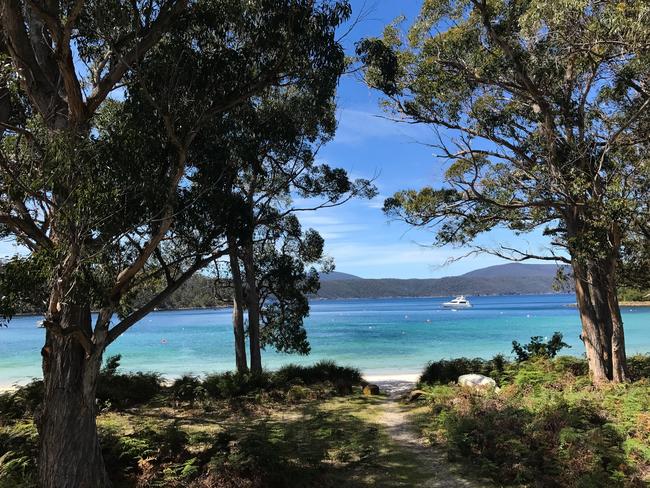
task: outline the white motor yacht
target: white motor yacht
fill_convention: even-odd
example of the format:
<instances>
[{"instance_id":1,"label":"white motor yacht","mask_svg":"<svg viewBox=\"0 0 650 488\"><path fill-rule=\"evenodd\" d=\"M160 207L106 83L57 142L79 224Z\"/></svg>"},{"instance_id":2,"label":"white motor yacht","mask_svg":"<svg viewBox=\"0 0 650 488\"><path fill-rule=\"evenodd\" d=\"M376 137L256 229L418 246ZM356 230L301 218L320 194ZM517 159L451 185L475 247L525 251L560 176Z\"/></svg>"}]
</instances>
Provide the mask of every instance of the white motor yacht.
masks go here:
<instances>
[{"instance_id":1,"label":"white motor yacht","mask_svg":"<svg viewBox=\"0 0 650 488\"><path fill-rule=\"evenodd\" d=\"M468 308L472 307L471 303L465 297L461 295L448 302L443 303L442 306L446 308L458 309L461 308Z\"/></svg>"}]
</instances>

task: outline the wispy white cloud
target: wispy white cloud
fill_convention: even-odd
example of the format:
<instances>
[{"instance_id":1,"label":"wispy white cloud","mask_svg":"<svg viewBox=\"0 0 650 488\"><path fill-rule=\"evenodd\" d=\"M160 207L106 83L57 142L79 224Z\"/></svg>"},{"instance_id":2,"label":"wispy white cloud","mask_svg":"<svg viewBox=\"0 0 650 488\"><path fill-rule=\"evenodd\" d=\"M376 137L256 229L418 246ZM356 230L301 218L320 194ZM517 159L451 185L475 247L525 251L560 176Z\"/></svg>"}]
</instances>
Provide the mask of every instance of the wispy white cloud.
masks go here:
<instances>
[{"instance_id":1,"label":"wispy white cloud","mask_svg":"<svg viewBox=\"0 0 650 488\"><path fill-rule=\"evenodd\" d=\"M316 212L306 212L299 215L300 221L304 228L313 228L320 232L323 238L327 241L343 239L349 238L351 234L359 233L367 230L368 226L364 223L358 222L354 219L350 221L345 218L348 215L335 209L329 209Z\"/></svg>"},{"instance_id":2,"label":"wispy white cloud","mask_svg":"<svg viewBox=\"0 0 650 488\"><path fill-rule=\"evenodd\" d=\"M384 202L388 196L383 194L378 194L378 195L371 199L364 202L366 207L374 209L382 209L384 205Z\"/></svg>"},{"instance_id":3,"label":"wispy white cloud","mask_svg":"<svg viewBox=\"0 0 650 488\"><path fill-rule=\"evenodd\" d=\"M402 142L417 142L425 141L430 135L430 129L389 119L384 114L352 109L340 109L338 115L339 122L334 143L341 144L355 144L372 139L385 139L389 138L398 140Z\"/></svg>"},{"instance_id":4,"label":"wispy white cloud","mask_svg":"<svg viewBox=\"0 0 650 488\"><path fill-rule=\"evenodd\" d=\"M460 253L447 249L442 249L419 245L413 242L402 242L390 244L373 244L362 242L326 242L326 253L334 258L338 269L343 271L353 269L375 267L379 269L397 265L415 264L427 268L432 272L444 265L450 257L460 255Z\"/></svg>"}]
</instances>

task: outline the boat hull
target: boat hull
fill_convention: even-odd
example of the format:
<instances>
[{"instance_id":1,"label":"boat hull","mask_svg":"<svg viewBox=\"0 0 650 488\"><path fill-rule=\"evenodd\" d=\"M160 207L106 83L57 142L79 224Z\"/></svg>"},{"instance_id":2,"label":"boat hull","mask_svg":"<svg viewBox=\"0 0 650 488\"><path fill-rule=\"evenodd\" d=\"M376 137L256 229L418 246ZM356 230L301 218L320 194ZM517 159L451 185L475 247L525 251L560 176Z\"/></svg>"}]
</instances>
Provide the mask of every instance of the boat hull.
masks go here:
<instances>
[{"instance_id":1,"label":"boat hull","mask_svg":"<svg viewBox=\"0 0 650 488\"><path fill-rule=\"evenodd\" d=\"M444 303L441 305L445 308L456 309L466 308L470 308L473 306L470 304L458 304L448 303Z\"/></svg>"}]
</instances>

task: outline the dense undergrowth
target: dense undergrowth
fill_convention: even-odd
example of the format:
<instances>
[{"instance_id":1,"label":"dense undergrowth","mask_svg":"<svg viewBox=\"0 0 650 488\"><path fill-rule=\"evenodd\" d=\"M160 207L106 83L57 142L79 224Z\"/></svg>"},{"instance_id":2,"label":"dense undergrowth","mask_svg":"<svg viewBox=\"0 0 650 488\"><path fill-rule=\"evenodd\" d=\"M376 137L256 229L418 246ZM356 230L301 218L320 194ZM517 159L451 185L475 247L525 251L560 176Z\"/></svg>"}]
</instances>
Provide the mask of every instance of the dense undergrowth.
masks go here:
<instances>
[{"instance_id":1,"label":"dense undergrowth","mask_svg":"<svg viewBox=\"0 0 650 488\"><path fill-rule=\"evenodd\" d=\"M407 477L419 471L405 456L386 461L386 437L372 416L375 399L357 394L363 382L359 371L326 362L309 367L288 366L276 372L259 375L217 374L201 378L188 375L166 385L157 374L120 374L118 360L109 360L102 372L101 387L98 393L98 425L105 461L115 487L328 487L411 486L407 483L391 485L385 481L407 463ZM594 387L588 378L585 360L569 357L511 362L500 356L490 360L460 359L430 363L423 373L419 386L427 392L428 408L416 408L418 422L429 440L445 449L450 459L494 480L498 486L590 488L647 486L650 476L650 357L636 356L628 359L632 383ZM0 394L0 488L34 487L38 438L32 419L39 405L42 386L36 382L12 392ZM474 392L452 384L462 374L475 372L492 375L500 386L499 392ZM357 395L344 396L354 388Z\"/></svg>"},{"instance_id":2,"label":"dense undergrowth","mask_svg":"<svg viewBox=\"0 0 650 488\"><path fill-rule=\"evenodd\" d=\"M518 363L505 361L501 356L489 361L465 358L430 363L423 373L419 385L428 392L431 412L420 418L423 429L432 443L444 446L450 459L469 465L482 475L490 477L500 485L561 488L640 487L650 484L650 356L629 357L630 383L594 387L588 378L586 361L572 357L560 357L553 360L541 358ZM455 375L478 372L492 376L500 386L500 391L471 391L448 384Z\"/></svg>"},{"instance_id":3,"label":"dense undergrowth","mask_svg":"<svg viewBox=\"0 0 650 488\"><path fill-rule=\"evenodd\" d=\"M321 362L311 366L287 366L275 372L258 375L225 373L200 378L186 375L166 386L158 373L119 373L119 357L108 359L102 371L97 396L99 410L98 425L106 466L116 486L133 487L183 487L187 486L218 487L307 486L326 486L330 481L336 485L337 468L324 473L323 465L345 467L365 459L377 450L378 436L376 428L364 425L343 412L329 412L328 416L313 410L314 400L324 400L352 392L353 387L363 383L359 370L339 366L332 362ZM35 482L38 435L33 421L42 393L42 382L35 381L14 391L0 394L0 488L34 487ZM295 418L279 419L275 413L296 410ZM301 448L300 457L296 457L296 448ZM305 417L304 409L312 409Z\"/></svg>"}]
</instances>

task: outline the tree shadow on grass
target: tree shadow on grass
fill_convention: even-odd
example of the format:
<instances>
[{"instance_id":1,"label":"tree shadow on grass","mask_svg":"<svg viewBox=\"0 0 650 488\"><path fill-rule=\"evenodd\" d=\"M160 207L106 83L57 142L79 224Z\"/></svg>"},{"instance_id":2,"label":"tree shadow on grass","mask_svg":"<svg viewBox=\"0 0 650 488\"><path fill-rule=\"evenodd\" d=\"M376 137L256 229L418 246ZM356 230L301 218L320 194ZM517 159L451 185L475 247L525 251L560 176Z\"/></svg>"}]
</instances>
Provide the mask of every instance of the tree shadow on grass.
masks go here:
<instances>
[{"instance_id":1,"label":"tree shadow on grass","mask_svg":"<svg viewBox=\"0 0 650 488\"><path fill-rule=\"evenodd\" d=\"M180 414L175 420L161 419L156 425L154 416L147 415L148 420L141 429L122 437L118 431L104 432L103 438L107 464L117 486L217 487L222 488L246 486L264 488L320 487L324 488L409 487L422 485L431 477L431 469L423 469L422 460L396 448L377 421L378 407L385 399L378 397L353 396L332 399L324 403L310 402L267 416L218 416L219 429L215 429L215 419L205 415L192 418Z\"/></svg>"}]
</instances>

